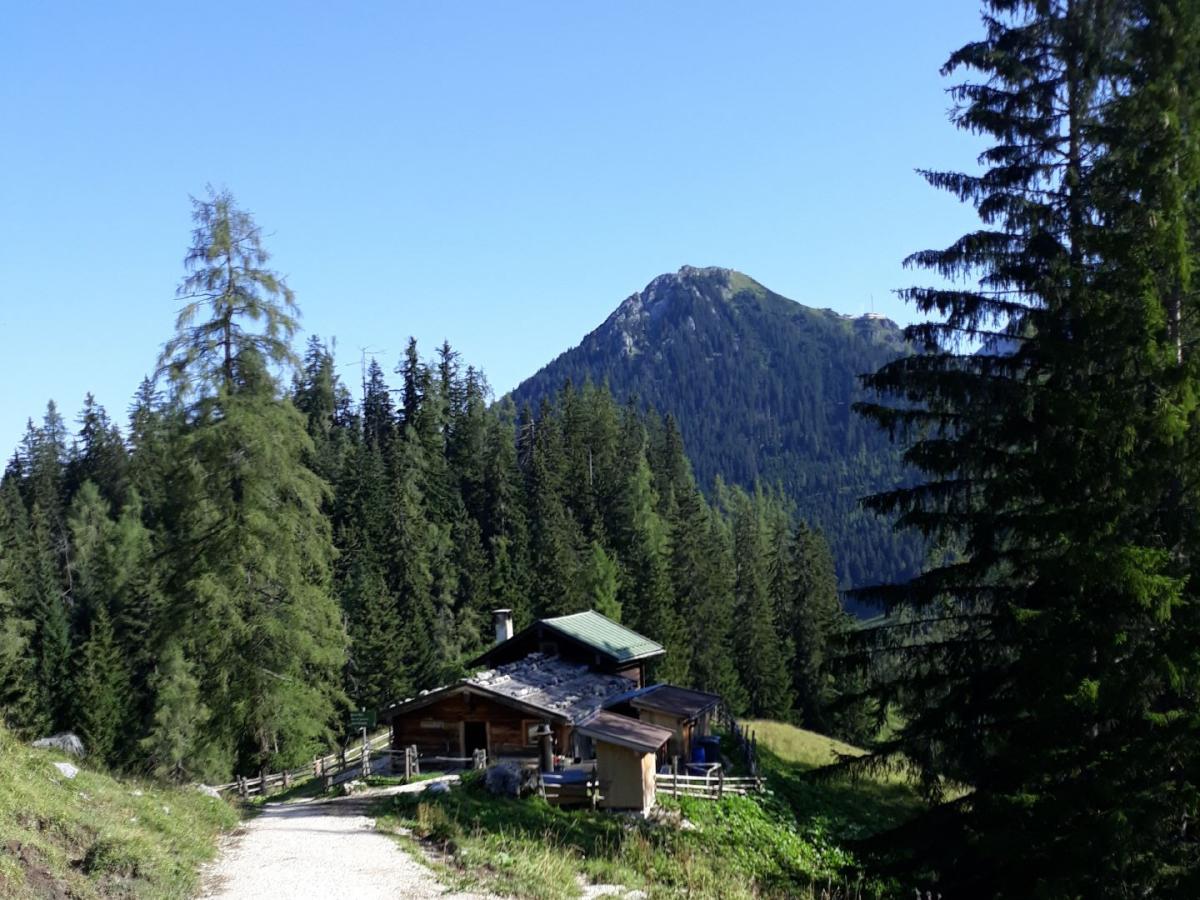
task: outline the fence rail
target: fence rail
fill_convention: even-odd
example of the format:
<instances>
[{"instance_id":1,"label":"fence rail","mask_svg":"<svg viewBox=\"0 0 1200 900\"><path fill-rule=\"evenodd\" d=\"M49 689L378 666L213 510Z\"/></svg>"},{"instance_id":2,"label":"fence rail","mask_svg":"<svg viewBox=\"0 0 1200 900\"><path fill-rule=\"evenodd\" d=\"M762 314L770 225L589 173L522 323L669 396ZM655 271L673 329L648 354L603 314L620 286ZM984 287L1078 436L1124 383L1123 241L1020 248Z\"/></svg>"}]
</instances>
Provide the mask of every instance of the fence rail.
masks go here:
<instances>
[{"instance_id":1,"label":"fence rail","mask_svg":"<svg viewBox=\"0 0 1200 900\"><path fill-rule=\"evenodd\" d=\"M371 756L380 752L379 748L386 745L390 736L390 731L383 731L368 739L365 746L361 743L314 759L311 763L291 769L254 777L240 776L232 782L214 786L218 792L223 793L235 791L244 798L263 794L275 787L289 788L293 781L309 777L326 778L331 779L347 772L357 764L361 769L368 769Z\"/></svg>"},{"instance_id":2,"label":"fence rail","mask_svg":"<svg viewBox=\"0 0 1200 900\"><path fill-rule=\"evenodd\" d=\"M680 775L675 773L657 773L655 777L656 792L675 796L691 796L718 800L728 795L744 795L761 791L763 786L761 778L755 777L727 777L720 768L713 773L701 776Z\"/></svg>"}]
</instances>

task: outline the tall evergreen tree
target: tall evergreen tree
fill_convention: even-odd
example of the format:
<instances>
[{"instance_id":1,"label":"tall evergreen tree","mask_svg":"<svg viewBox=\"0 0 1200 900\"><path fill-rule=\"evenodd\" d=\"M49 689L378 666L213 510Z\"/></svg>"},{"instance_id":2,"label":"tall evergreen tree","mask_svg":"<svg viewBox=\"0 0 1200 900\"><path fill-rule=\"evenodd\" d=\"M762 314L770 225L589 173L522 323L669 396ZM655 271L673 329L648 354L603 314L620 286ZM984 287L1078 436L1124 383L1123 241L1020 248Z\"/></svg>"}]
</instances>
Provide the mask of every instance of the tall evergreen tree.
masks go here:
<instances>
[{"instance_id":1,"label":"tall evergreen tree","mask_svg":"<svg viewBox=\"0 0 1200 900\"><path fill-rule=\"evenodd\" d=\"M204 757L230 764L236 759L264 770L304 759L324 743L341 700L340 679L346 639L329 580L334 549L321 507L328 486L303 463L313 452L303 417L279 392L266 364L295 362L287 341L294 330L296 309L291 292L277 275L262 267L269 258L253 220L224 193L195 203L196 232L187 260L192 270L179 292L190 299L179 319L177 336L164 347L162 363L181 397L196 397L173 482L180 514L173 550L176 582L170 619L191 658L211 712L203 735ZM197 323L206 306L211 318Z\"/></svg>"},{"instance_id":2,"label":"tall evergreen tree","mask_svg":"<svg viewBox=\"0 0 1200 900\"><path fill-rule=\"evenodd\" d=\"M891 364L867 380L886 400L863 407L867 415L910 440L907 457L928 480L874 499L876 509L902 511L904 522L964 551L908 583L873 592L897 616L865 638L891 649L878 697L906 705L906 726L880 753L903 754L935 798L947 782L970 788L960 799L937 807L902 835L912 863L932 867L949 893L995 896L1186 896L1196 888L1197 852L1183 825L1197 815L1197 621L1187 573L1195 554L1195 505L1181 481L1196 432L1195 379L1186 356L1188 321L1175 307L1194 300L1185 276L1194 261L1195 194L1182 174L1194 171L1195 58L1171 58L1199 35L1195 3L1007 2L986 3L985 35L953 54L945 70L976 73L955 89L957 125L989 137L979 174L927 173L930 182L976 205L984 226L943 250L918 252L910 262L977 285L905 291L934 320L908 329L927 351ZM963 340L983 342L970 353Z\"/></svg>"},{"instance_id":3,"label":"tall evergreen tree","mask_svg":"<svg viewBox=\"0 0 1200 900\"><path fill-rule=\"evenodd\" d=\"M72 682L74 694L74 722L90 758L112 764L123 731L129 724L129 674L115 636L106 606L102 604L96 608L90 624L90 632L80 648L75 675Z\"/></svg>"}]
</instances>

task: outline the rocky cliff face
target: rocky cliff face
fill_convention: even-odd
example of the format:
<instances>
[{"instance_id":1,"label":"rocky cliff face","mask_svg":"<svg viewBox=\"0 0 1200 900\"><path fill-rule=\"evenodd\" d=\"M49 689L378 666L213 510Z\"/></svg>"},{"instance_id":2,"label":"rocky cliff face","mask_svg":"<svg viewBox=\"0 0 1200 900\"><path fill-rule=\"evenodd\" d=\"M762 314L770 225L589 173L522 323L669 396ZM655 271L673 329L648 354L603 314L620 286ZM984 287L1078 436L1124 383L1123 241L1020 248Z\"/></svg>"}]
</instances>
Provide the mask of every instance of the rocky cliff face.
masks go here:
<instances>
[{"instance_id":1,"label":"rocky cliff face","mask_svg":"<svg viewBox=\"0 0 1200 900\"><path fill-rule=\"evenodd\" d=\"M846 316L829 309L812 309L775 293L733 269L684 267L675 273L657 276L641 291L626 298L600 326L513 391L514 402L537 407L539 399L560 389L564 381L606 383L620 402L634 395L644 404L676 418L699 482L707 488L716 476L750 487L757 481L780 485L795 499L800 512L828 533L844 586L906 575L919 563L920 546L914 538L892 535L890 525L858 509L859 496L895 486L905 476L898 452L881 433L852 413L851 404L859 395L858 378L907 350L899 327L879 315Z\"/></svg>"}]
</instances>

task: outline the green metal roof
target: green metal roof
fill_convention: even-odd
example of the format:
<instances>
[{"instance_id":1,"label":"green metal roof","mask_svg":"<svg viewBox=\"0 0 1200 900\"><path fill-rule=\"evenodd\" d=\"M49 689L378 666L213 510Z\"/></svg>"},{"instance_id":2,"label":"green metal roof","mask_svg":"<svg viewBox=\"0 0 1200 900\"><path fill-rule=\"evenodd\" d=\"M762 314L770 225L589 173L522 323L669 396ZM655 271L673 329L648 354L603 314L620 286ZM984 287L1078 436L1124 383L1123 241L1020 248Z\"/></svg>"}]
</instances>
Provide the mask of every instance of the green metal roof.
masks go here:
<instances>
[{"instance_id":1,"label":"green metal roof","mask_svg":"<svg viewBox=\"0 0 1200 900\"><path fill-rule=\"evenodd\" d=\"M594 647L619 661L626 661L664 653L661 645L623 626L592 610L541 620L545 624L570 637Z\"/></svg>"}]
</instances>

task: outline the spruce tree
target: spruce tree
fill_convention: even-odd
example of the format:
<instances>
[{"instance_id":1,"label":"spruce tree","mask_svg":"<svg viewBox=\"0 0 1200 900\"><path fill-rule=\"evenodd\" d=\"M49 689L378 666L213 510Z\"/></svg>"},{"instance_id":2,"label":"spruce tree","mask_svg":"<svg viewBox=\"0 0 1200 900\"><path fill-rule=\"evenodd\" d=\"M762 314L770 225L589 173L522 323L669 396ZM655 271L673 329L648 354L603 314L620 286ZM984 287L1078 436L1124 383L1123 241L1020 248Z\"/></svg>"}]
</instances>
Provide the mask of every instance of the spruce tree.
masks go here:
<instances>
[{"instance_id":1,"label":"spruce tree","mask_svg":"<svg viewBox=\"0 0 1200 900\"><path fill-rule=\"evenodd\" d=\"M608 556L599 542L593 540L590 551L581 571L581 595L587 607L617 622L621 622L621 606L618 599L619 589L619 569L615 561Z\"/></svg>"},{"instance_id":2,"label":"spruce tree","mask_svg":"<svg viewBox=\"0 0 1200 900\"><path fill-rule=\"evenodd\" d=\"M1194 121L1196 4L1071 3L986 3L985 35L952 54L945 70L970 73L954 91L956 125L988 137L981 173L926 173L930 182L975 205L984 225L944 249L916 253L910 262L966 283L904 292L932 320L908 329L925 352L894 362L866 380L883 398L862 410L909 442L906 457L926 480L872 500L875 509L902 512L902 521L961 551L910 582L871 592L894 616L865 637L890 664L874 665L880 702L904 704L907 724L876 756L904 757L934 799L950 784L967 787L959 799L934 808L893 842L897 862L936 872L946 893L980 896L1187 896L1196 886L1197 854L1186 825L1197 813L1197 623L1188 570L1195 557L1195 501L1183 484L1196 431L1195 375L1188 358L1189 316L1175 313L1196 301L1186 276L1195 261Z\"/></svg>"},{"instance_id":3,"label":"spruce tree","mask_svg":"<svg viewBox=\"0 0 1200 900\"><path fill-rule=\"evenodd\" d=\"M91 617L90 631L78 654L75 675L72 681L74 706L73 721L90 757L104 763L112 764L124 730L129 724L128 710L129 673L115 637L106 605L99 604Z\"/></svg>"},{"instance_id":4,"label":"spruce tree","mask_svg":"<svg viewBox=\"0 0 1200 900\"><path fill-rule=\"evenodd\" d=\"M795 653L793 668L793 689L799 718L806 728L826 732L830 730L830 705L835 698L836 686L834 674L827 661L827 651L845 627L845 617L840 602L832 557L822 533L811 530L803 520L797 526L790 543L786 570L790 617L784 624L791 637Z\"/></svg>"},{"instance_id":5,"label":"spruce tree","mask_svg":"<svg viewBox=\"0 0 1200 900\"><path fill-rule=\"evenodd\" d=\"M738 671L746 699L746 712L753 716L785 720L792 706L790 669L791 655L790 641L783 635L777 619L777 605L771 591L770 536L763 495L757 492L753 497L735 489L725 502L732 518L733 550L735 569L734 594L736 624L733 633L733 647Z\"/></svg>"}]
</instances>

